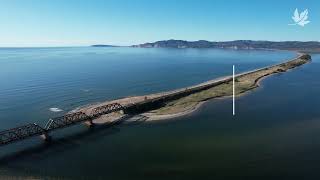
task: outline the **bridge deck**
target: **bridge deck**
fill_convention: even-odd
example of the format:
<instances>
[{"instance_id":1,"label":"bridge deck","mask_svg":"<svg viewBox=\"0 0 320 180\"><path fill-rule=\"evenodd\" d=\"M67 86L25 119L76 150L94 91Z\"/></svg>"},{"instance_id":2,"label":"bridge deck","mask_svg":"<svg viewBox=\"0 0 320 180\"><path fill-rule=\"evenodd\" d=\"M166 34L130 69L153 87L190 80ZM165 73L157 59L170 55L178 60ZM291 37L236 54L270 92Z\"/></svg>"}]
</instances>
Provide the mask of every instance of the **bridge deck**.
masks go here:
<instances>
[{"instance_id":1,"label":"bridge deck","mask_svg":"<svg viewBox=\"0 0 320 180\"><path fill-rule=\"evenodd\" d=\"M44 127L42 127L34 123L33 124L29 124L11 129L0 132L0 146L5 145L26 139L35 136L43 135L49 132L54 130L63 128L83 122L87 121L91 121L96 118L102 115L122 110L124 110L124 107L118 103L113 103L94 108L90 116L82 112L69 113L63 116L49 119Z\"/></svg>"},{"instance_id":2,"label":"bridge deck","mask_svg":"<svg viewBox=\"0 0 320 180\"><path fill-rule=\"evenodd\" d=\"M36 124L28 124L23 126L22 126L7 130L0 132L0 145L4 145L18 141L34 136L36 136L41 135L45 133L45 129Z\"/></svg>"}]
</instances>

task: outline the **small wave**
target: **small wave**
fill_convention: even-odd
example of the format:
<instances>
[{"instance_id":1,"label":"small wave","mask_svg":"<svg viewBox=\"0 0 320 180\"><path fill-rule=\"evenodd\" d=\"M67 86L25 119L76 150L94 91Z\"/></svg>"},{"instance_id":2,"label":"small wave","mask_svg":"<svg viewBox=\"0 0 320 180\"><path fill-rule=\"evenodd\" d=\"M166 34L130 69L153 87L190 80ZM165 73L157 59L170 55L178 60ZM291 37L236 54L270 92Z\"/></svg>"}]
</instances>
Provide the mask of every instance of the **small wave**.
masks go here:
<instances>
[{"instance_id":1,"label":"small wave","mask_svg":"<svg viewBox=\"0 0 320 180\"><path fill-rule=\"evenodd\" d=\"M81 91L86 92L90 92L90 89L81 89Z\"/></svg>"},{"instance_id":2,"label":"small wave","mask_svg":"<svg viewBox=\"0 0 320 180\"><path fill-rule=\"evenodd\" d=\"M52 112L59 112L64 111L62 109L58 108L50 108L48 109Z\"/></svg>"}]
</instances>

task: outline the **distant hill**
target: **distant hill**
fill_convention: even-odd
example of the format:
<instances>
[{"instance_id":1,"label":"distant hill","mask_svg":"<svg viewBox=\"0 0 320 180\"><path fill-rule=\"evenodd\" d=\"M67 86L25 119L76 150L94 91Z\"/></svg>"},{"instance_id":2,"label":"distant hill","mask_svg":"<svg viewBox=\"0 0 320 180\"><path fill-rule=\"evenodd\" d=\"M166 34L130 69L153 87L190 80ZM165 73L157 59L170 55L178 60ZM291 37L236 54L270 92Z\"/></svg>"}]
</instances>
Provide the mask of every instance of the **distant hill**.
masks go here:
<instances>
[{"instance_id":1,"label":"distant hill","mask_svg":"<svg viewBox=\"0 0 320 180\"><path fill-rule=\"evenodd\" d=\"M241 40L232 41L218 42L212 42L204 40L195 41L173 40L166 40L162 41L157 41L157 42L135 45L132 47L155 48L212 48L235 49L263 49L286 50L293 50L303 52L320 52L320 42L314 41L303 42L299 41L284 41L280 42L268 41L263 41Z\"/></svg>"}]
</instances>

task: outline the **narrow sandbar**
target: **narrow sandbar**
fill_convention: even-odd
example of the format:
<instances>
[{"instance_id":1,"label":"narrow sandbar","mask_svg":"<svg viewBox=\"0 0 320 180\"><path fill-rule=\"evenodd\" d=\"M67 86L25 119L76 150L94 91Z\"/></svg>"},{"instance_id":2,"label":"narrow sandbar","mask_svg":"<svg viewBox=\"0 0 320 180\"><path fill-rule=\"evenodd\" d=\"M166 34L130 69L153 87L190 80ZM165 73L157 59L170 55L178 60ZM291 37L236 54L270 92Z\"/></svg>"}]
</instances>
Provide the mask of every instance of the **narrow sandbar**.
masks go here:
<instances>
[{"instance_id":1,"label":"narrow sandbar","mask_svg":"<svg viewBox=\"0 0 320 180\"><path fill-rule=\"evenodd\" d=\"M233 94L232 87L233 82L231 76L228 76L212 80L196 85L172 91L164 92L142 96L128 97L111 101L99 103L78 109L75 111L81 111L89 115L92 113L92 109L96 107L111 103L119 103L126 108L124 113L132 115L137 115L145 117L147 121L168 119L186 115L195 111L205 102L211 99L228 97ZM289 61L274 65L235 75L235 92L236 96L240 96L249 91L259 87L259 81L268 76L279 73L283 73L291 69L295 68L311 61L311 56L307 54L299 54L299 56ZM97 123L112 122L113 119L119 119L119 114L106 116L107 119L102 116L95 120Z\"/></svg>"}]
</instances>

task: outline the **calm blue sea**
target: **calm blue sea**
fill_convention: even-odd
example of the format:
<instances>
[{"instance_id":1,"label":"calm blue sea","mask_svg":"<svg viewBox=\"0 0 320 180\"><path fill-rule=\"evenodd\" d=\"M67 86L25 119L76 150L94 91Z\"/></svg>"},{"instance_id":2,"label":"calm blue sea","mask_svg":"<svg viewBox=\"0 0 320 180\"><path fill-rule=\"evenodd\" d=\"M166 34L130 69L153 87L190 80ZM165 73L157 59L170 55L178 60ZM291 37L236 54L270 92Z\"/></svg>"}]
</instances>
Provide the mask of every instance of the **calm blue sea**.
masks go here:
<instances>
[{"instance_id":1,"label":"calm blue sea","mask_svg":"<svg viewBox=\"0 0 320 180\"><path fill-rule=\"evenodd\" d=\"M52 144L46 144L36 138L0 148L0 174L4 177L13 176L24 177L72 179L202 179L224 178L229 179L246 178L261 179L266 178L291 179L308 176L319 177L315 170L320 159L318 154L320 147L319 95L320 83L317 79L320 66L320 56L314 55L313 62L288 73L273 76L263 80L262 87L236 100L236 116L232 117L232 107L230 99L209 101L198 111L188 116L168 121L153 123L141 123L133 125L121 125L110 128L102 128L91 130L81 125L55 132ZM241 72L276 63L295 57L295 53L283 51L242 51L205 49L115 48L73 47L68 48L0 48L0 130L32 122L44 125L48 118L60 115L79 106L120 97L146 94L175 89L195 84L232 73L232 64L236 65L236 71Z\"/></svg>"}]
</instances>

